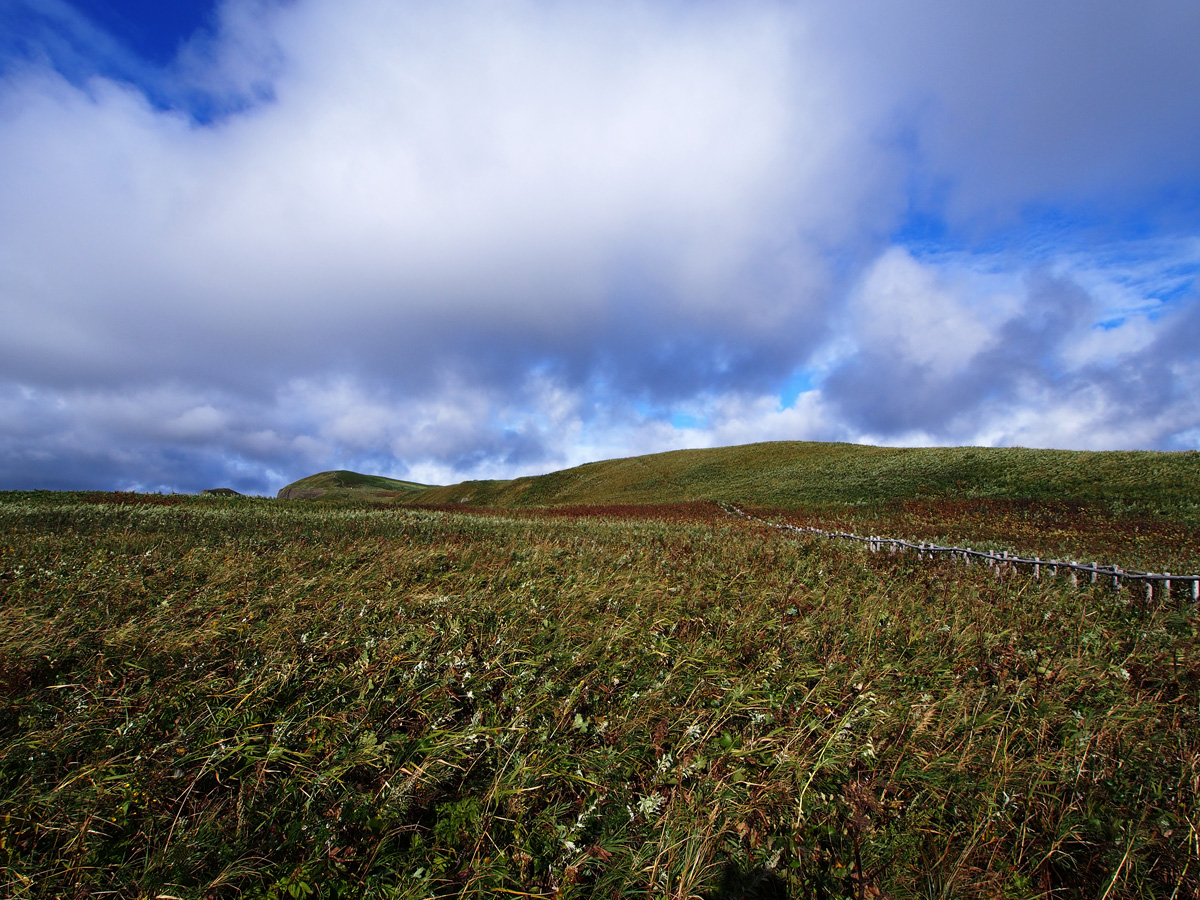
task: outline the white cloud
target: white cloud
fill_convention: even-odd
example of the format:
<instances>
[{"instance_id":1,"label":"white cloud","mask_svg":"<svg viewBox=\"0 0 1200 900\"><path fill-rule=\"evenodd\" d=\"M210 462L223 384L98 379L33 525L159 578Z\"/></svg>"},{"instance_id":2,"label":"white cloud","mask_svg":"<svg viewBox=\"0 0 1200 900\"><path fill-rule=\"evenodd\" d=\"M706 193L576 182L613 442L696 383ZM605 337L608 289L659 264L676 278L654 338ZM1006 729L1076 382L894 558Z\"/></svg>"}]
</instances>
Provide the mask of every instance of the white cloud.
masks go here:
<instances>
[{"instance_id":1,"label":"white cloud","mask_svg":"<svg viewBox=\"0 0 1200 900\"><path fill-rule=\"evenodd\" d=\"M906 361L927 369L937 378L946 378L961 370L995 341L997 327L1011 312L1009 298L989 296L970 285L946 283L936 270L919 264L902 248L891 248L875 262L852 297L849 307L850 327L862 347L870 351L896 355Z\"/></svg>"},{"instance_id":2,"label":"white cloud","mask_svg":"<svg viewBox=\"0 0 1200 900\"><path fill-rule=\"evenodd\" d=\"M861 441L886 444L1014 444L1101 449L1178 446L1200 415L1200 367L1193 343L1200 331L1195 304L1166 307L1160 317L1135 312L1113 319L1116 306L1094 299L1123 296L1127 311L1144 309L1153 299L1132 291L1129 273L1122 264L1107 270L1094 258L1083 271L1091 290L1085 290L1072 276L1079 261L1070 252L1024 271L1023 283L1010 292L1011 279L988 254L955 254L922 262L892 248L870 268L849 307L848 332L822 386L822 396L834 407L831 418L851 424Z\"/></svg>"},{"instance_id":3,"label":"white cloud","mask_svg":"<svg viewBox=\"0 0 1200 900\"><path fill-rule=\"evenodd\" d=\"M418 338L428 353L452 343L444 332L517 333L544 353L602 334L630 283L644 286L632 316L650 330L681 321L703 340L767 341L817 311L830 285L817 243L854 234L875 178L861 178L875 152L792 17L766 4L698 12L644 3L623 3L602 12L553 4L456 2L431 6L352 0L346 3L304 2L274 9L229 2L215 57L276 57L271 100L205 128L154 108L134 89L96 77L82 90L45 71L15 76L5 91L0 170L21 175L0 179L1 304L13 326L0 336L0 349L30 365L90 376L212 370L213 351L260 356L268 367L303 376L326 351L325 336L354 347L365 330ZM634 339L620 332L605 337L622 346Z\"/></svg>"},{"instance_id":4,"label":"white cloud","mask_svg":"<svg viewBox=\"0 0 1200 900\"><path fill-rule=\"evenodd\" d=\"M220 438L227 425L228 416L207 403L187 410L178 416L165 423L165 429L171 437L187 441Z\"/></svg>"}]
</instances>

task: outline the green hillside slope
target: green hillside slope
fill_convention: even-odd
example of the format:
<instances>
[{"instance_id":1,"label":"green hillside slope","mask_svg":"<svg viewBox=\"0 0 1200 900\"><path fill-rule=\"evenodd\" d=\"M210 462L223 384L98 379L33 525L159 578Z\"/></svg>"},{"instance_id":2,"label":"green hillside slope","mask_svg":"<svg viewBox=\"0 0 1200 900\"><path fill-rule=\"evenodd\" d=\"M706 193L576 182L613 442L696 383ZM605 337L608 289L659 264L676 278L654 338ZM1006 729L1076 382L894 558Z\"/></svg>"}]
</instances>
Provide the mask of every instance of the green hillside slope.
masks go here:
<instances>
[{"instance_id":1,"label":"green hillside slope","mask_svg":"<svg viewBox=\"0 0 1200 900\"><path fill-rule=\"evenodd\" d=\"M1135 451L1092 452L1011 448L889 448L840 443L772 442L711 449L685 450L597 462L547 474L504 481L470 481L443 487L409 487L388 498L401 502L503 507L663 503L714 500L785 509L872 504L909 500L1021 499L1094 502L1156 514L1200 518L1200 454ZM279 493L291 497L312 479L303 479Z\"/></svg>"},{"instance_id":2,"label":"green hillside slope","mask_svg":"<svg viewBox=\"0 0 1200 900\"><path fill-rule=\"evenodd\" d=\"M1093 452L996 448L893 448L813 442L772 442L713 449L680 451L598 462L544 475L505 481L470 482L415 492L409 499L418 502L446 502L492 506L535 506L606 503L658 503L710 499L782 508L873 503L911 499L1013 498L1121 502L1144 508L1196 509L1200 501L1200 454L1131 451Z\"/></svg>"},{"instance_id":3,"label":"green hillside slope","mask_svg":"<svg viewBox=\"0 0 1200 900\"><path fill-rule=\"evenodd\" d=\"M277 496L281 499L354 499L397 500L430 486L378 476L366 475L345 470L337 470L319 473L299 480L281 489Z\"/></svg>"}]
</instances>

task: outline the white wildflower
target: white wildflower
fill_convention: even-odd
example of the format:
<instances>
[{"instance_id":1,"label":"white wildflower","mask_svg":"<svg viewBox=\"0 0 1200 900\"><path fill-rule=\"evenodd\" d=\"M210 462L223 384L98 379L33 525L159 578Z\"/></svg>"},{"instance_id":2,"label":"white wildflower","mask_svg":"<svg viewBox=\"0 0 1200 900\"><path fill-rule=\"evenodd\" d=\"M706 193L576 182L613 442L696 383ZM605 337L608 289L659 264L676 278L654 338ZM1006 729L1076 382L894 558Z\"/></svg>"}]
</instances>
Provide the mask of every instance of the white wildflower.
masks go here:
<instances>
[{"instance_id":1,"label":"white wildflower","mask_svg":"<svg viewBox=\"0 0 1200 900\"><path fill-rule=\"evenodd\" d=\"M647 819L657 815L666 801L661 795L655 794L650 794L640 798L637 802L636 806L637 812Z\"/></svg>"}]
</instances>

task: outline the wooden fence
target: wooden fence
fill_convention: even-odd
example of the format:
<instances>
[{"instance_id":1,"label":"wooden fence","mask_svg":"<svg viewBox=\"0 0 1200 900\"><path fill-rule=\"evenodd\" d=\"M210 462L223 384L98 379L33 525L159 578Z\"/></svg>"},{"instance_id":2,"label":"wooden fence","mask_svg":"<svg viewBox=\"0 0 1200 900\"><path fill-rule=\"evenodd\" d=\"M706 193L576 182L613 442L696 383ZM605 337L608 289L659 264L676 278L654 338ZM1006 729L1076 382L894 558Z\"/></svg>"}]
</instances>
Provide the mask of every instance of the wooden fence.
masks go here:
<instances>
[{"instance_id":1,"label":"wooden fence","mask_svg":"<svg viewBox=\"0 0 1200 900\"><path fill-rule=\"evenodd\" d=\"M1022 557L1004 552L990 552L961 547L946 547L924 542L916 542L769 522L746 513L738 507L728 506L728 510L746 520L784 531L815 534L829 538L850 540L866 544L871 552L916 552L919 558L933 558L940 554L967 563L978 560L991 567L999 579L1007 572L1014 572L1024 567L1029 569L1035 579L1041 579L1044 570L1051 576L1063 575L1069 577L1073 585L1078 585L1081 577L1090 582L1110 581L1114 590L1120 590L1123 583L1143 582L1148 600L1154 599L1156 584L1161 598L1170 598L1174 585L1189 585L1191 602L1200 601L1200 575L1184 575L1124 570L1114 565Z\"/></svg>"}]
</instances>

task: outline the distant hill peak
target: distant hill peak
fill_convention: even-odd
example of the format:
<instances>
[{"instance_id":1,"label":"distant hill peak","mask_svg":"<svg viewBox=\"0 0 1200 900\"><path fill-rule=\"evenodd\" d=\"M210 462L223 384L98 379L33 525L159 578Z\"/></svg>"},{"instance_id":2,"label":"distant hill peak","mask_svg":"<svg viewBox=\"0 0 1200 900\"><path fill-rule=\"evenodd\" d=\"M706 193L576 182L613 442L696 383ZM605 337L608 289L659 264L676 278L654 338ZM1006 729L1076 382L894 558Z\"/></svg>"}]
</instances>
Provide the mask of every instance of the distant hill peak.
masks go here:
<instances>
[{"instance_id":1,"label":"distant hill peak","mask_svg":"<svg viewBox=\"0 0 1200 900\"><path fill-rule=\"evenodd\" d=\"M394 499L401 495L423 490L431 486L377 475L366 475L348 470L332 470L305 477L282 488L276 496L280 499L349 499L353 498Z\"/></svg>"}]
</instances>

